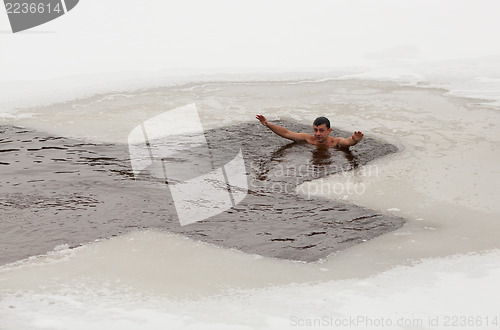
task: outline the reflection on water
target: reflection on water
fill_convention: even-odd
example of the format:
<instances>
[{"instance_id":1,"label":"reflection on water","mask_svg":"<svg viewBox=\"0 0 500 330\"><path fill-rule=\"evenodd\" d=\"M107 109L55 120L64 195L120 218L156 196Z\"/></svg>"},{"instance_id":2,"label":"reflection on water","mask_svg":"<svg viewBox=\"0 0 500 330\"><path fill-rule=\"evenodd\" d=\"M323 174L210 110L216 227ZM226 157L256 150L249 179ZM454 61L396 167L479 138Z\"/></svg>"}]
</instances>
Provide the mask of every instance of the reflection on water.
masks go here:
<instances>
[{"instance_id":1,"label":"reflection on water","mask_svg":"<svg viewBox=\"0 0 500 330\"><path fill-rule=\"evenodd\" d=\"M358 165L356 160L356 156L352 153L350 149L346 148L332 147L316 147L311 151L312 155L311 163L316 166L320 167L325 166L332 165L336 160L331 158L342 156L348 161L351 166L349 169L355 169Z\"/></svg>"},{"instance_id":2,"label":"reflection on water","mask_svg":"<svg viewBox=\"0 0 500 330\"><path fill-rule=\"evenodd\" d=\"M328 147L317 147L311 152L312 154L312 159L311 161L313 165L318 166L331 165L332 163L332 158L331 160L332 154L331 149Z\"/></svg>"}]
</instances>

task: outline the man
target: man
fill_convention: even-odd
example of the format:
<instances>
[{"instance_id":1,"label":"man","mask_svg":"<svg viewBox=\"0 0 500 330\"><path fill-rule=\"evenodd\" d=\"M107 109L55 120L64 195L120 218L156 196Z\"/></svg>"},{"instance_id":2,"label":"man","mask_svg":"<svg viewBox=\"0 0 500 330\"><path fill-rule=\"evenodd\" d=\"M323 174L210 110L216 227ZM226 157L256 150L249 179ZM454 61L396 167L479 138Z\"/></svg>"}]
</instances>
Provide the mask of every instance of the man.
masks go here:
<instances>
[{"instance_id":1,"label":"man","mask_svg":"<svg viewBox=\"0 0 500 330\"><path fill-rule=\"evenodd\" d=\"M350 138L334 137L329 136L332 131L330 127L330 121L324 117L319 117L314 121L313 126L314 135L306 133L295 133L283 127L268 122L266 118L262 115L256 115L256 118L260 121L262 125L266 126L272 130L276 134L282 137L296 141L306 141L311 144L320 147L327 147L334 146L347 148L355 145L361 141L363 137L363 133L357 130Z\"/></svg>"}]
</instances>

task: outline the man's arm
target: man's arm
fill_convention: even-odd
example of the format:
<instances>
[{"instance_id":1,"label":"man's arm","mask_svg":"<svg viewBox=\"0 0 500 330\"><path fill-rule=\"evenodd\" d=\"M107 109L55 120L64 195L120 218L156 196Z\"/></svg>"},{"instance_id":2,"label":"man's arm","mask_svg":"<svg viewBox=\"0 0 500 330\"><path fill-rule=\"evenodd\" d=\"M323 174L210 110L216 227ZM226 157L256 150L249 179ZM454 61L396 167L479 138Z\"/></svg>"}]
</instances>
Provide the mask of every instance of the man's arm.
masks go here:
<instances>
[{"instance_id":1,"label":"man's arm","mask_svg":"<svg viewBox=\"0 0 500 330\"><path fill-rule=\"evenodd\" d=\"M296 141L303 141L301 140L307 141L308 139L311 135L306 133L299 133L293 132L281 126L270 123L267 120L263 115L256 115L256 117L261 123L263 125L267 127L273 131L276 134L284 138L285 138Z\"/></svg>"},{"instance_id":2,"label":"man's arm","mask_svg":"<svg viewBox=\"0 0 500 330\"><path fill-rule=\"evenodd\" d=\"M346 139L341 137L337 138L337 145L341 147L348 147L353 146L360 142L363 138L363 133L360 131L356 131L351 137Z\"/></svg>"}]
</instances>

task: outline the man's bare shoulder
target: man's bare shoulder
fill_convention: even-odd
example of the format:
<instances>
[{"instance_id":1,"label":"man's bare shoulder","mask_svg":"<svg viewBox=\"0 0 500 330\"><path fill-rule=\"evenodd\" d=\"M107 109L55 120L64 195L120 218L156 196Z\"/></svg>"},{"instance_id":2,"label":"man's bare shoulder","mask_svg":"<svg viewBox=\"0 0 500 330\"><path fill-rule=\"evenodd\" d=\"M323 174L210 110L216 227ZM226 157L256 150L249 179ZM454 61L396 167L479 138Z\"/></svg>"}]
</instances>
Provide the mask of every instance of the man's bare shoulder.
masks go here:
<instances>
[{"instance_id":1,"label":"man's bare shoulder","mask_svg":"<svg viewBox=\"0 0 500 330\"><path fill-rule=\"evenodd\" d=\"M343 138L335 137L330 137L330 145L333 146L338 146L339 141Z\"/></svg>"},{"instance_id":2,"label":"man's bare shoulder","mask_svg":"<svg viewBox=\"0 0 500 330\"><path fill-rule=\"evenodd\" d=\"M316 144L316 140L314 136L310 134L306 133L296 133L294 141L306 141L307 143L315 145Z\"/></svg>"},{"instance_id":3,"label":"man's bare shoulder","mask_svg":"<svg viewBox=\"0 0 500 330\"><path fill-rule=\"evenodd\" d=\"M313 135L306 133L299 133L289 132L292 134L289 134L289 138L296 141L308 141L306 142L311 143L315 140Z\"/></svg>"}]
</instances>

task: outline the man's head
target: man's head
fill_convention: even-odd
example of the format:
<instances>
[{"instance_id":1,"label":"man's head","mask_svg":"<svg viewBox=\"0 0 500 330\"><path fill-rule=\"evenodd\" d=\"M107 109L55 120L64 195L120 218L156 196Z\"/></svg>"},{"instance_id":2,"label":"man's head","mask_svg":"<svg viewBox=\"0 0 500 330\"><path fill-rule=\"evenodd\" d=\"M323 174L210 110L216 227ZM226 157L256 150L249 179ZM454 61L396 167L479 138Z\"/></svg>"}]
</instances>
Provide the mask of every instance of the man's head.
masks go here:
<instances>
[{"instance_id":1,"label":"man's head","mask_svg":"<svg viewBox=\"0 0 500 330\"><path fill-rule=\"evenodd\" d=\"M313 123L314 136L318 142L322 143L326 141L332 130L330 127L330 121L325 117L317 117Z\"/></svg>"}]
</instances>

